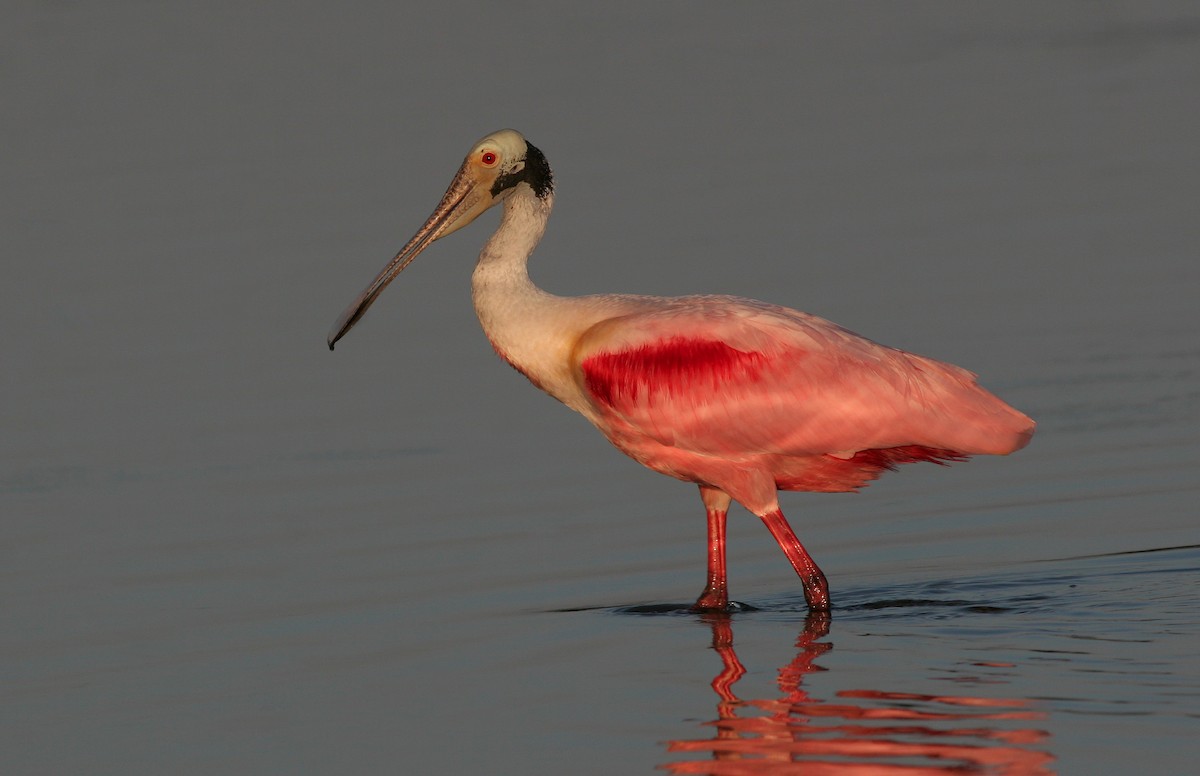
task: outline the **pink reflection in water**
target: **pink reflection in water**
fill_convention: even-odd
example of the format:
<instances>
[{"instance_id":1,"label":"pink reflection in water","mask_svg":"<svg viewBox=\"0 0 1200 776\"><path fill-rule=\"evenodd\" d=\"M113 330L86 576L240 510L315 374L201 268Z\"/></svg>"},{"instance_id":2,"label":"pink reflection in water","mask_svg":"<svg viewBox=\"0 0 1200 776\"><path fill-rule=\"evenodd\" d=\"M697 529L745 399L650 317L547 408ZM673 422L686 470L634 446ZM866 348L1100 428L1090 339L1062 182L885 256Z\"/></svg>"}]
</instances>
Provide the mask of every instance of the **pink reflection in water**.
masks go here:
<instances>
[{"instance_id":1,"label":"pink reflection in water","mask_svg":"<svg viewBox=\"0 0 1200 776\"><path fill-rule=\"evenodd\" d=\"M717 731L710 739L670 741L668 752L710 753L710 760L677 761L659 766L670 773L739 776L746 774L803 774L807 776L846 775L982 773L1003 776L1037 776L1051 774L1052 754L1031 747L1044 743L1050 735L1042 729L999 727L989 722L1045 719L1045 713L1029 709L1030 701L953 695L931 695L870 690L848 690L837 692L838 699L862 699L868 703L831 703L812 698L801 686L804 675L822 669L813 662L833 646L817 641L829 633L828 615L811 614L797 641L797 656L779 671L778 685L783 694L778 700L740 700L732 689L746 671L734 651L731 617L715 614L706 617L713 630L713 646L722 660L722 668L711 684L718 697L718 718L710 723Z\"/></svg>"}]
</instances>

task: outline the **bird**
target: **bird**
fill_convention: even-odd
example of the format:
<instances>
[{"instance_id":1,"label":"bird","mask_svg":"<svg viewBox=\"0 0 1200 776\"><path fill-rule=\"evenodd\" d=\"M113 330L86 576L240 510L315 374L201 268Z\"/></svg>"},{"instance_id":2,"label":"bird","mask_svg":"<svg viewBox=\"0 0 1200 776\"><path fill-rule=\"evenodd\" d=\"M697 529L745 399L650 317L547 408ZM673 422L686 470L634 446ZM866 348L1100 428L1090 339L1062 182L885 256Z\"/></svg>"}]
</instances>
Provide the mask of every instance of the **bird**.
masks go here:
<instances>
[{"instance_id":1,"label":"bird","mask_svg":"<svg viewBox=\"0 0 1200 776\"><path fill-rule=\"evenodd\" d=\"M700 612L730 611L726 558L726 514L735 501L762 520L798 575L809 611L830 611L829 582L780 511L778 491L851 492L906 462L961 462L974 455L1007 455L1028 445L1037 424L977 384L976 375L960 367L876 343L819 317L771 303L725 295L659 296L604 294L568 297L548 293L531 282L527 262L545 232L555 199L554 176L544 154L514 129L490 133L473 145L432 215L334 323L326 340L330 350L362 317L386 286L432 243L466 226L491 207L503 205L499 225L482 249L472 275L472 300L482 328L498 355L540 389L589 420L619 450L653 471L697 485L707 520L707 582L691 609Z\"/></svg>"}]
</instances>

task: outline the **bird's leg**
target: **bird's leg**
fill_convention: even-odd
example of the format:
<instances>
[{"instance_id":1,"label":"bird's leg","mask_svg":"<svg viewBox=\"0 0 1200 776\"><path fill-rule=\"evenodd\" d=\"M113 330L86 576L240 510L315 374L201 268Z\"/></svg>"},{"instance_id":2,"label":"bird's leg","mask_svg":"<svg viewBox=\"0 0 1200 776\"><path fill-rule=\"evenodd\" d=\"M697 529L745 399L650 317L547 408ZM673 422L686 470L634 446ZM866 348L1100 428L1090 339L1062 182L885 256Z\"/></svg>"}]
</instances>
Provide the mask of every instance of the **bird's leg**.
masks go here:
<instances>
[{"instance_id":1,"label":"bird's leg","mask_svg":"<svg viewBox=\"0 0 1200 776\"><path fill-rule=\"evenodd\" d=\"M725 540L727 511L708 508L707 512L708 560L708 577L706 587L693 606L693 611L728 611L728 600L725 549Z\"/></svg>"},{"instance_id":2,"label":"bird's leg","mask_svg":"<svg viewBox=\"0 0 1200 776\"><path fill-rule=\"evenodd\" d=\"M732 498L724 492L701 484L700 491L707 515L708 561L708 579L706 587L692 608L693 611L728 611L729 604L727 586L725 540L727 512Z\"/></svg>"},{"instance_id":3,"label":"bird's leg","mask_svg":"<svg viewBox=\"0 0 1200 776\"><path fill-rule=\"evenodd\" d=\"M823 612L830 610L830 600L827 581L825 576L796 536L780 510L776 509L760 516L786 555L802 582L805 597L810 610Z\"/></svg>"}]
</instances>

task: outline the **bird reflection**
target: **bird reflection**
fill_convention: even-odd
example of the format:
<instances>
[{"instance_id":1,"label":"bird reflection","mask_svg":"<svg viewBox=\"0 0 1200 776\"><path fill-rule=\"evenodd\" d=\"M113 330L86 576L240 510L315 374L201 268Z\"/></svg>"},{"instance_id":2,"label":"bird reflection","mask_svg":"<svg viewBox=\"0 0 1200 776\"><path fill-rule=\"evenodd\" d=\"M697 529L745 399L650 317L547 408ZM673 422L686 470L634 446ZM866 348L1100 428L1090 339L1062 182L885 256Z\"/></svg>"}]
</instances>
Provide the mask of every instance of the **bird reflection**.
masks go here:
<instances>
[{"instance_id":1,"label":"bird reflection","mask_svg":"<svg viewBox=\"0 0 1200 776\"><path fill-rule=\"evenodd\" d=\"M1044 719L1045 713L1029 709L1028 700L916 694L875 690L843 690L836 695L845 702L831 703L811 697L802 685L805 674L826 670L814 663L833 646L820 640L830 632L828 613L811 612L796 642L797 655L779 671L777 685L782 694L778 699L742 700L733 689L746 670L734 650L732 620L728 613L707 613L702 618L712 628L712 645L723 665L711 684L719 699L712 738L668 741L668 751L710 756L705 760L680 760L660 766L669 773L732 776L769 773L813 776L859 774L938 774L976 772L1014 776L1052 774L1050 753L1032 748L1049 738L1047 731L1026 727L1001 727L1001 721Z\"/></svg>"}]
</instances>

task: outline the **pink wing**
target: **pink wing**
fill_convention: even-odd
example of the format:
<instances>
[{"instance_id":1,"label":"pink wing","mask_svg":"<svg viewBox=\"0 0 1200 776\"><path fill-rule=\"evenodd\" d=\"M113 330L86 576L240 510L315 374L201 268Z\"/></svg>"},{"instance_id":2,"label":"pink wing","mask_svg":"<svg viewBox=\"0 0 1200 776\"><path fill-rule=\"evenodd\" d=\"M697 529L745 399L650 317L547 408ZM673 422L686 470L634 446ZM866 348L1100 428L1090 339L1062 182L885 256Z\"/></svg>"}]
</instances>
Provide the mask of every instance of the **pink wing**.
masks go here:
<instances>
[{"instance_id":1,"label":"pink wing","mask_svg":"<svg viewBox=\"0 0 1200 776\"><path fill-rule=\"evenodd\" d=\"M1034 423L976 384L974 375L958 367L882 346L822 319L785 308L729 297L695 297L604 321L583 334L576 350L578 378L600 416L628 427L664 445L703 454L726 456L767 454L851 456L858 451L917 446L961 454L1004 454L1023 447L1032 435Z\"/></svg>"}]
</instances>

